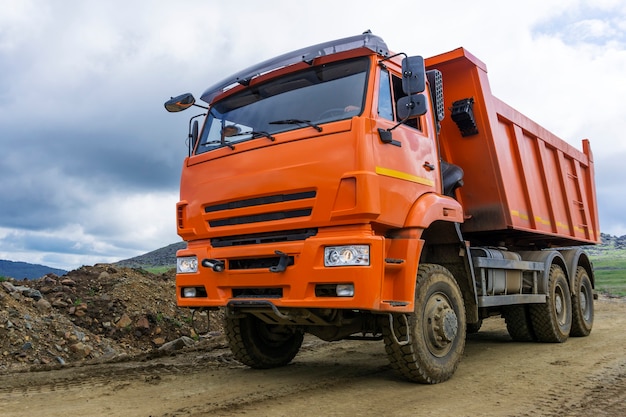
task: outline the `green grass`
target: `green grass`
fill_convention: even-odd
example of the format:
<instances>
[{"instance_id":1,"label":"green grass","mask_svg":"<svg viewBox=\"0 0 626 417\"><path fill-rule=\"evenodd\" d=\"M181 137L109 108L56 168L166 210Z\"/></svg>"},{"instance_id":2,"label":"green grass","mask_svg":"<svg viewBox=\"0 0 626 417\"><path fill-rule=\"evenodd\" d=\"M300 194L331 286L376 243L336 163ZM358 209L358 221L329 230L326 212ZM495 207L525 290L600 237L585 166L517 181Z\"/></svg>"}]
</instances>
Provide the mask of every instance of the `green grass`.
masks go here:
<instances>
[{"instance_id":1,"label":"green grass","mask_svg":"<svg viewBox=\"0 0 626 417\"><path fill-rule=\"evenodd\" d=\"M626 296L626 257L602 256L600 257L592 257L596 279L595 288L598 292L610 295L619 296Z\"/></svg>"},{"instance_id":2,"label":"green grass","mask_svg":"<svg viewBox=\"0 0 626 417\"><path fill-rule=\"evenodd\" d=\"M145 270L153 274L161 274L176 268L176 265L171 265L167 266L149 267L142 268Z\"/></svg>"}]
</instances>

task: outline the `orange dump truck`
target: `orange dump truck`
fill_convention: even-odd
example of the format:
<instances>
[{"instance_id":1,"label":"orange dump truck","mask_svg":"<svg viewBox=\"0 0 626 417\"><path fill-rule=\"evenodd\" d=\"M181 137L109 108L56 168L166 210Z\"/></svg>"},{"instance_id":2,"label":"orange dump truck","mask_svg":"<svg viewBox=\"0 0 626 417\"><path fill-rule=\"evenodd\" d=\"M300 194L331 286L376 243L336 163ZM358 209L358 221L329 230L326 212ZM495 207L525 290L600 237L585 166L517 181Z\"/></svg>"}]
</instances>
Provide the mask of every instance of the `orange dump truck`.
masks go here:
<instances>
[{"instance_id":1,"label":"orange dump truck","mask_svg":"<svg viewBox=\"0 0 626 417\"><path fill-rule=\"evenodd\" d=\"M581 152L491 95L485 64L462 48L427 59L389 52L382 38L366 33L297 50L255 65L211 86L201 95L207 106L198 105L191 94L180 95L164 103L169 112L202 107L204 122L190 122L189 153L182 170L180 201L177 205L177 230L188 246L178 252L176 286L178 305L195 309L225 308L225 331L235 359L256 369L287 365L298 352L306 332L328 341L347 339L383 340L392 368L411 381L433 384L451 378L463 354L466 332L478 332L484 317L502 315L512 338L518 341L562 342L570 336L588 336L593 325L594 273L590 259L581 247L600 241L592 156L588 140L584 140Z\"/></svg>"}]
</instances>

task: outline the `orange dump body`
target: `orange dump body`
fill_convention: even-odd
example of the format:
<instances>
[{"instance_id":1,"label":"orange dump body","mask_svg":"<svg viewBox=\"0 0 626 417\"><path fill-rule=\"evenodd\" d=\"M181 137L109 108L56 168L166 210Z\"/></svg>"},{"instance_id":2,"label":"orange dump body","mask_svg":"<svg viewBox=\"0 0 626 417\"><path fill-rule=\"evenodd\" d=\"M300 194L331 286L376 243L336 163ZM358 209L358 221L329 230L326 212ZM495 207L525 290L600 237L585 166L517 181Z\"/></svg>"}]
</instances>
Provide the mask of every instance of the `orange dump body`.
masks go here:
<instances>
[{"instance_id":1,"label":"orange dump body","mask_svg":"<svg viewBox=\"0 0 626 417\"><path fill-rule=\"evenodd\" d=\"M599 243L600 237L594 180L593 158L588 140L582 140L583 152L579 151L495 97L491 93L485 64L462 48L426 60L427 69L439 69L442 73L446 106L466 98L472 98L476 133L462 137L460 129L448 114L442 122L440 139L442 158L464 169L464 185L456 191L467 218L462 227L464 234L474 244L478 241L483 244L545 247Z\"/></svg>"}]
</instances>

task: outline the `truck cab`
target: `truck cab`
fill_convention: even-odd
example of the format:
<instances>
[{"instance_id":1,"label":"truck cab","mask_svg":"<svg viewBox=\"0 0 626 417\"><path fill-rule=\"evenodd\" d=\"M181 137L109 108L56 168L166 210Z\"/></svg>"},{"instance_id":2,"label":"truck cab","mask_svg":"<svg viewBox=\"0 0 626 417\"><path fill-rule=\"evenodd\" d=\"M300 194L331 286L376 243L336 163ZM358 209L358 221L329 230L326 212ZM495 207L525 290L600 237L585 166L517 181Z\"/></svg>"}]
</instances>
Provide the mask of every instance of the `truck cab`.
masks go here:
<instances>
[{"instance_id":1,"label":"truck cab","mask_svg":"<svg viewBox=\"0 0 626 417\"><path fill-rule=\"evenodd\" d=\"M410 243L419 246L416 239L401 239L400 235L439 219L462 222L462 208L454 198L443 195L437 140L437 121L433 117L423 63L415 70L422 79L421 93L413 93L414 101L421 100L421 109L411 114L397 104L408 97L403 88L401 59L378 51L382 41L370 35L361 37L362 45L342 52L323 54L238 84L224 91L207 90L202 96L205 101L212 101L202 129L185 164L181 182L181 200L177 206L179 234L188 242L188 248L178 256L197 258L200 265L196 278L201 283L209 274L218 285L207 289L206 306L224 306L231 300L264 292L281 295L271 301L276 306L307 307L326 308L348 307L379 311L410 311L413 307L413 287L400 288L384 282L385 268L394 270L393 276L404 273L414 276L416 263L394 254L396 246ZM332 285L352 286L350 298L333 295ZM201 266L205 258L224 266L220 272ZM180 305L193 304L200 300L180 298ZM191 276L181 274L180 285L184 287Z\"/></svg>"}]
</instances>

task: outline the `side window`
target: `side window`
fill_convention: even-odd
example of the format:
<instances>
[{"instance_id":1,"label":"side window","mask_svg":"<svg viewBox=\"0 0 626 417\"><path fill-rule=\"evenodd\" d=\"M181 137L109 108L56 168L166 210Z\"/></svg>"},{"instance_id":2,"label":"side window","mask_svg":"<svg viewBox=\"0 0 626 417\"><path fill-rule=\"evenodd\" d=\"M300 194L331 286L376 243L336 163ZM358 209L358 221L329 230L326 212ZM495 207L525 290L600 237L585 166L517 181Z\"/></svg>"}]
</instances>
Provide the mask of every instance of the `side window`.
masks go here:
<instances>
[{"instance_id":1,"label":"side window","mask_svg":"<svg viewBox=\"0 0 626 417\"><path fill-rule=\"evenodd\" d=\"M380 74L379 86L378 103L378 116L388 120L394 121L393 112L392 97L390 85L390 76L388 71L384 69L381 69Z\"/></svg>"},{"instance_id":2,"label":"side window","mask_svg":"<svg viewBox=\"0 0 626 417\"><path fill-rule=\"evenodd\" d=\"M402 88L402 80L400 77L392 76L392 83L393 93L395 104L402 97L406 96ZM417 129L421 130L420 116L410 118L404 122L404 124ZM397 121L401 121L399 117L397 117L397 111L396 114Z\"/></svg>"}]
</instances>

